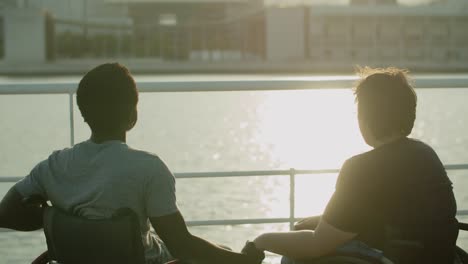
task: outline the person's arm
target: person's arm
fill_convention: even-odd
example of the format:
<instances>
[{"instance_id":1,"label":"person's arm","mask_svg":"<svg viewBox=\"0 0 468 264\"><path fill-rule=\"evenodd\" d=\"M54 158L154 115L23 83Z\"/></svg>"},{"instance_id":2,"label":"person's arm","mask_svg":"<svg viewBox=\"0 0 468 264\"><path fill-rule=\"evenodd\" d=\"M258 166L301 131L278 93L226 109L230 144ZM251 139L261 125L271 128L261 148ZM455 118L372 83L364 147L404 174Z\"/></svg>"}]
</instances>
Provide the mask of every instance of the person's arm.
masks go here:
<instances>
[{"instance_id":1,"label":"person's arm","mask_svg":"<svg viewBox=\"0 0 468 264\"><path fill-rule=\"evenodd\" d=\"M309 217L302 219L294 224L294 230L298 231L299 230L314 230L316 229L321 218L321 215L317 216L315 216Z\"/></svg>"},{"instance_id":2,"label":"person's arm","mask_svg":"<svg viewBox=\"0 0 468 264\"><path fill-rule=\"evenodd\" d=\"M261 235L253 241L258 249L265 250L299 260L314 258L322 256L332 252L339 246L352 239L356 236L356 234L343 231L329 224L322 218L314 231L307 230L275 233L266 233Z\"/></svg>"},{"instance_id":3,"label":"person's arm","mask_svg":"<svg viewBox=\"0 0 468 264\"><path fill-rule=\"evenodd\" d=\"M20 231L31 231L40 229L43 227L42 214L42 208L38 206L29 206L23 202L23 197L13 186L7 193L4 197L0 203L0 228L5 228L12 229Z\"/></svg>"},{"instance_id":4,"label":"person's arm","mask_svg":"<svg viewBox=\"0 0 468 264\"><path fill-rule=\"evenodd\" d=\"M188 260L200 262L217 264L222 263L231 264L251 264L257 264L261 263L262 259L230 251L217 246L203 239L193 235L188 231L183 217L179 212L168 215L159 217L150 217L150 221L156 232L164 242L173 256L182 260Z\"/></svg>"}]
</instances>

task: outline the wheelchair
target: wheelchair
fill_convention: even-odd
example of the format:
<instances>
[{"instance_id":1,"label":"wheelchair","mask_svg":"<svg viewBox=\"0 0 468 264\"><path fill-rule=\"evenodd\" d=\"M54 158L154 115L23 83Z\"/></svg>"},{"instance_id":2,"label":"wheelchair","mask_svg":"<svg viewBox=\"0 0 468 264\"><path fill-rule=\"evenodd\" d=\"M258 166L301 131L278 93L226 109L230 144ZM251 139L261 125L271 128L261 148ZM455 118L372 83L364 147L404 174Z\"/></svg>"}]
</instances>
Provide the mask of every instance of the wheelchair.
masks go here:
<instances>
[{"instance_id":1,"label":"wheelchair","mask_svg":"<svg viewBox=\"0 0 468 264\"><path fill-rule=\"evenodd\" d=\"M43 211L43 226L48 250L35 259L31 264L96 264L101 263L124 264L145 264L145 259L144 250L141 238L141 233L137 215L130 209L126 208L118 209L110 219L88 219L67 213L55 207L49 205L39 197L26 197L23 202L29 206L42 207ZM183 264L175 260L165 264Z\"/></svg>"},{"instance_id":2,"label":"wheelchair","mask_svg":"<svg viewBox=\"0 0 468 264\"><path fill-rule=\"evenodd\" d=\"M44 232L47 244L47 251L36 258L31 264L94 264L101 263L124 264L145 264L145 260L138 219L135 213L127 208L119 209L110 219L98 220L87 219L67 213L46 203L37 197L28 197L23 201L30 206L39 206L43 208L43 218ZM322 257L309 262L292 262L299 264L400 264L384 257L378 257L361 254L357 252L338 252L331 255ZM454 264L468 264L468 253L459 247L455 247L456 255ZM459 230L468 231L468 223L459 223ZM175 260L165 264L185 264L181 261Z\"/></svg>"},{"instance_id":3,"label":"wheelchair","mask_svg":"<svg viewBox=\"0 0 468 264\"><path fill-rule=\"evenodd\" d=\"M411 241L399 240L397 241L390 241L394 246L393 256L388 256L385 251L380 254L364 254L358 251L336 252L327 256L308 261L291 261L291 260L282 262L282 264L397 264L404 263L425 264L417 261L417 257L412 256L410 261L404 257L400 257L398 260L398 255L403 256L407 252L416 251L422 248L421 244ZM454 264L468 264L468 253L460 247L456 246ZM468 231L468 223L458 223L459 231ZM401 252L405 252L402 255Z\"/></svg>"}]
</instances>

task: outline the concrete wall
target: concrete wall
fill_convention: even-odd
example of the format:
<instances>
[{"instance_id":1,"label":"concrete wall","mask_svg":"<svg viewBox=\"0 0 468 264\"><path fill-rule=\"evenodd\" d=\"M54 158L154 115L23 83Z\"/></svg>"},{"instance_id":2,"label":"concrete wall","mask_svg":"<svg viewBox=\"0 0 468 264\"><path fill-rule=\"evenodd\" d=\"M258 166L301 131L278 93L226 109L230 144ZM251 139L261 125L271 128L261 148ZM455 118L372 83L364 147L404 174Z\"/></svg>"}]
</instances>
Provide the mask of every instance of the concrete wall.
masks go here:
<instances>
[{"instance_id":1,"label":"concrete wall","mask_svg":"<svg viewBox=\"0 0 468 264\"><path fill-rule=\"evenodd\" d=\"M4 61L11 63L40 63L46 61L46 42L45 19L43 13L37 9L25 9L7 8L2 10L1 15L4 20Z\"/></svg>"},{"instance_id":2,"label":"concrete wall","mask_svg":"<svg viewBox=\"0 0 468 264\"><path fill-rule=\"evenodd\" d=\"M304 9L300 7L294 7L292 8L271 8L266 10L266 56L268 61L274 61L283 60L287 61L304 60L305 55L304 38Z\"/></svg>"}]
</instances>

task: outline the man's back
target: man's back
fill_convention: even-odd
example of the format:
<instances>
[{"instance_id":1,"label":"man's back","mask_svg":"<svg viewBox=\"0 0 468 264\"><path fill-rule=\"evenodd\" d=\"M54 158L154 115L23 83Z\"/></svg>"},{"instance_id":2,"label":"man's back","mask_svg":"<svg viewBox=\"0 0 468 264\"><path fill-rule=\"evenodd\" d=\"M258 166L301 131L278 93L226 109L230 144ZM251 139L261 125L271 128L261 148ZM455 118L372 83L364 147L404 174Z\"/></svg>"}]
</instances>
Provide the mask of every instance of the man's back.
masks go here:
<instances>
[{"instance_id":1,"label":"man's back","mask_svg":"<svg viewBox=\"0 0 468 264\"><path fill-rule=\"evenodd\" d=\"M424 254L430 255L433 262L437 258L447 259L451 257L458 232L455 216L456 212L456 204L452 190L452 186L438 157L430 147L419 141L405 138L352 158L346 162L340 174L337 184L337 189L327 208L325 218L334 225L347 231L358 233L357 239L361 240L372 246L383 249L388 239L402 239L420 241L424 246Z\"/></svg>"},{"instance_id":2,"label":"man's back","mask_svg":"<svg viewBox=\"0 0 468 264\"><path fill-rule=\"evenodd\" d=\"M156 156L142 151L132 150L125 144L127 132L134 127L138 119L137 105L138 101L138 92L135 81L127 68L117 63L105 63L92 69L81 79L76 92L77 103L84 121L89 125L91 132L90 140L79 144L70 149L55 152L46 160L38 164L28 176L10 189L0 203L0 227L29 231L42 228L41 209L26 207L22 201L25 197L37 194L52 202L53 206L90 218L108 217L119 208L128 207L136 212L139 217L147 262L154 263L165 263L174 257L186 260L191 260L209 263L260 263L265 255L246 255L226 250L190 233L183 217L176 205L175 186L174 177L163 162ZM158 234L161 240L154 233L149 231L150 223Z\"/></svg>"},{"instance_id":3,"label":"man's back","mask_svg":"<svg viewBox=\"0 0 468 264\"><path fill-rule=\"evenodd\" d=\"M66 211L91 219L108 218L119 208L130 208L138 215L143 239L143 243L146 249L153 249L155 255L159 255L159 245L152 240L148 218L167 215L178 211L175 201L175 185L174 178L163 162L156 156L145 152L129 148L123 141L108 141L101 144L94 143L89 140L76 145L72 148L54 152L48 159L38 164L26 178L17 184L16 189L24 196L35 194L40 194L49 199L53 205Z\"/></svg>"}]
</instances>

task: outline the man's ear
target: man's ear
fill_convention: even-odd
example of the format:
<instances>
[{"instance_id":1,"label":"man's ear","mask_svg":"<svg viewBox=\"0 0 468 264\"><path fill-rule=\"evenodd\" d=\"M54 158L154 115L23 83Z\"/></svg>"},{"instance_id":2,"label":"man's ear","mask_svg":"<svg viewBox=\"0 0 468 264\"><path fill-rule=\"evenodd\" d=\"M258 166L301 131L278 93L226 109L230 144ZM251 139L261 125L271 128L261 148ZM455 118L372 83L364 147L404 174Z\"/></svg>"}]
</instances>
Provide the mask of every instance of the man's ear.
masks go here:
<instances>
[{"instance_id":1,"label":"man's ear","mask_svg":"<svg viewBox=\"0 0 468 264\"><path fill-rule=\"evenodd\" d=\"M133 108L131 112L130 117L128 124L127 131L131 130L136 124L138 119L138 112L136 107L134 108Z\"/></svg>"},{"instance_id":2,"label":"man's ear","mask_svg":"<svg viewBox=\"0 0 468 264\"><path fill-rule=\"evenodd\" d=\"M368 122L364 121L363 119L359 119L359 126L361 134L365 142L370 146L374 146L375 142L375 139L374 134L371 127Z\"/></svg>"}]
</instances>

